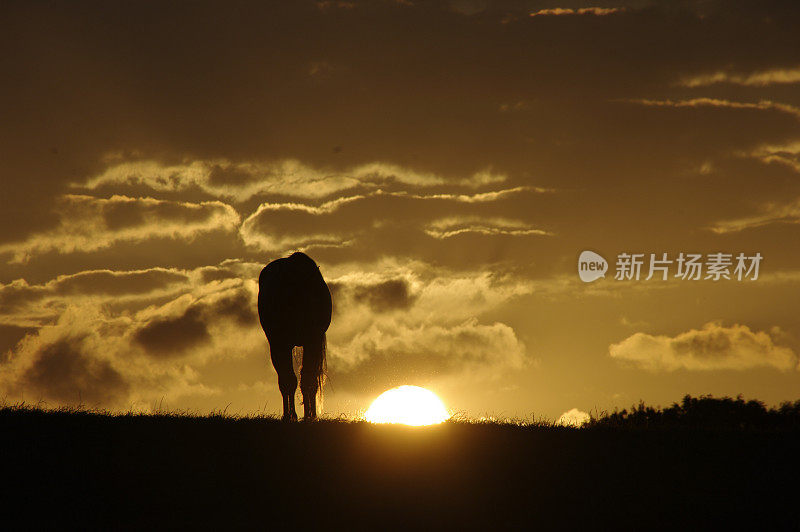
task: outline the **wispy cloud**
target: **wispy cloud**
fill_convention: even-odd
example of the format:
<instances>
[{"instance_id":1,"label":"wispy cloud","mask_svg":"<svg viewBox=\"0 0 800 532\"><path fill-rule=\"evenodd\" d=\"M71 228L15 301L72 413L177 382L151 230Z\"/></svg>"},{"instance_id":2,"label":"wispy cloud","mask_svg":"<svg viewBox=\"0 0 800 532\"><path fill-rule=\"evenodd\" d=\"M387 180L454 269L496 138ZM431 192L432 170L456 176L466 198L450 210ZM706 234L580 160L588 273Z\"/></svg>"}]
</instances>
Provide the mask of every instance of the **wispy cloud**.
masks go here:
<instances>
[{"instance_id":1,"label":"wispy cloud","mask_svg":"<svg viewBox=\"0 0 800 532\"><path fill-rule=\"evenodd\" d=\"M741 154L758 159L767 164L776 163L784 165L800 173L800 140L783 144L765 144L758 147L749 153Z\"/></svg>"},{"instance_id":2,"label":"wispy cloud","mask_svg":"<svg viewBox=\"0 0 800 532\"><path fill-rule=\"evenodd\" d=\"M216 160L197 160L174 165L167 165L155 160L126 161L113 164L101 173L81 183L73 183L74 188L90 190L96 190L102 187L122 187L143 186L155 191L170 192L201 190L215 197L236 201L245 201L255 196L275 195L302 198L322 198L337 193L358 188L377 189L394 183L419 188L442 186L446 185L473 188L499 183L506 180L506 176L486 170L461 178L451 178L383 162L374 162L361 165L342 171L319 169L292 159L271 162L235 161L220 159Z\"/></svg>"},{"instance_id":3,"label":"wispy cloud","mask_svg":"<svg viewBox=\"0 0 800 532\"><path fill-rule=\"evenodd\" d=\"M107 248L119 242L136 242L154 238L192 239L200 234L216 231L233 232L239 227L240 216L230 205L217 201L195 203L161 200L150 198L136 198L116 195L106 199L83 195L65 195L60 199L56 209L59 219L58 225L52 229L32 235L23 242L11 243L0 246L0 254L10 254L13 262L25 262L34 255L52 251L64 254L78 251L89 252Z\"/></svg>"},{"instance_id":4,"label":"wispy cloud","mask_svg":"<svg viewBox=\"0 0 800 532\"><path fill-rule=\"evenodd\" d=\"M290 250L305 251L311 248L331 248L346 247L352 244L353 235L330 232L309 233L277 234L260 230L249 219L241 226L240 235L245 245L265 252L280 253Z\"/></svg>"},{"instance_id":5,"label":"wispy cloud","mask_svg":"<svg viewBox=\"0 0 800 532\"><path fill-rule=\"evenodd\" d=\"M771 203L765 205L761 213L751 216L734 219L719 221L710 226L710 230L719 234L730 233L763 226L775 223L800 223L800 199L797 199L792 202L783 204Z\"/></svg>"},{"instance_id":6,"label":"wispy cloud","mask_svg":"<svg viewBox=\"0 0 800 532\"><path fill-rule=\"evenodd\" d=\"M143 270L120 271L104 270L91 270L68 275L62 275L43 284L30 284L24 279L18 279L6 284L0 284L0 323L8 323L18 325L37 326L52 321L70 304L83 304L101 301L121 304L135 300L162 297L178 292L189 283L191 273L174 269L152 268Z\"/></svg>"},{"instance_id":7,"label":"wispy cloud","mask_svg":"<svg viewBox=\"0 0 800 532\"><path fill-rule=\"evenodd\" d=\"M296 202L262 203L255 212L245 219L240 229L241 240L248 246L268 252L281 252L299 248L351 246L370 238L379 231L397 234L423 233L440 240L467 233L510 236L547 235L551 233L523 221L493 216L466 214L442 216L445 212L478 211L472 205L484 205L505 200L524 193L541 194L550 190L526 186L472 194L388 192L381 190L365 194L343 197L316 205ZM395 225L394 220L403 222Z\"/></svg>"},{"instance_id":8,"label":"wispy cloud","mask_svg":"<svg viewBox=\"0 0 800 532\"><path fill-rule=\"evenodd\" d=\"M265 202L260 205L254 215L258 215L267 211L298 211L316 215L330 214L337 211L342 207L366 199L384 197L404 198L425 201L445 201L470 204L479 203L487 203L508 198L524 192L541 193L547 193L554 192L554 190L545 188L528 186L519 186L511 188L472 194L463 194L441 193L425 194L411 193L404 191L391 192L382 190L378 190L365 194L349 196L345 196L316 205L294 202Z\"/></svg>"},{"instance_id":9,"label":"wispy cloud","mask_svg":"<svg viewBox=\"0 0 800 532\"><path fill-rule=\"evenodd\" d=\"M464 234L471 233L489 235L524 236L553 236L550 232L534 227L524 221L501 218L491 218L475 216L455 216L435 220L426 226L425 231L428 235L438 239L445 239Z\"/></svg>"},{"instance_id":10,"label":"wispy cloud","mask_svg":"<svg viewBox=\"0 0 800 532\"><path fill-rule=\"evenodd\" d=\"M685 77L678 82L678 85L690 88L700 87L723 83L727 83L753 87L762 87L779 84L791 84L800 83L800 66L788 68L778 68L758 71L747 74L742 74L719 70L711 73L701 74Z\"/></svg>"},{"instance_id":11,"label":"wispy cloud","mask_svg":"<svg viewBox=\"0 0 800 532\"><path fill-rule=\"evenodd\" d=\"M465 203L480 203L496 201L502 199L524 192L528 192L540 194L549 193L554 193L556 189L530 186L519 186L511 188L472 194L431 194L427 195L405 194L403 195L420 199L433 199L448 200Z\"/></svg>"},{"instance_id":12,"label":"wispy cloud","mask_svg":"<svg viewBox=\"0 0 800 532\"><path fill-rule=\"evenodd\" d=\"M545 16L583 15L588 15L601 16L608 15L624 11L626 9L624 8L583 7L585 8L551 8L538 10L529 14L530 17Z\"/></svg>"},{"instance_id":13,"label":"wispy cloud","mask_svg":"<svg viewBox=\"0 0 800 532\"><path fill-rule=\"evenodd\" d=\"M762 110L776 111L792 115L797 118L800 118L800 108L787 104L780 103L767 100L762 100L756 103L732 101L728 100L702 97L682 100L672 100L632 99L626 101L647 106L681 108L696 108L701 107Z\"/></svg>"}]
</instances>

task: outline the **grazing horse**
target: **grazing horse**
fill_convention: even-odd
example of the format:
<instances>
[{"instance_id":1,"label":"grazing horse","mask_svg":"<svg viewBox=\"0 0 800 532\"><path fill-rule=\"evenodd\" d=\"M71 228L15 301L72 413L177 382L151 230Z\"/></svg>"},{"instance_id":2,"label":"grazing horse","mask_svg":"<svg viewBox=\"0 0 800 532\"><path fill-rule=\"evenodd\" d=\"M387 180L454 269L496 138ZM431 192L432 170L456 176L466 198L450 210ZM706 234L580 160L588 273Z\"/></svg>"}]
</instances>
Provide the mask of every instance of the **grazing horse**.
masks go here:
<instances>
[{"instance_id":1,"label":"grazing horse","mask_svg":"<svg viewBox=\"0 0 800 532\"><path fill-rule=\"evenodd\" d=\"M330 292L315 262L304 253L297 252L286 258L276 259L265 266L259 276L258 311L261 325L269 342L272 363L278 375L279 388L283 399L283 421L296 421L295 396L297 381L292 362L293 347L302 347L302 363L300 375L300 385L303 397L304 420L314 420L317 415L317 392L322 396L326 350L326 332L331 322L332 304Z\"/></svg>"}]
</instances>

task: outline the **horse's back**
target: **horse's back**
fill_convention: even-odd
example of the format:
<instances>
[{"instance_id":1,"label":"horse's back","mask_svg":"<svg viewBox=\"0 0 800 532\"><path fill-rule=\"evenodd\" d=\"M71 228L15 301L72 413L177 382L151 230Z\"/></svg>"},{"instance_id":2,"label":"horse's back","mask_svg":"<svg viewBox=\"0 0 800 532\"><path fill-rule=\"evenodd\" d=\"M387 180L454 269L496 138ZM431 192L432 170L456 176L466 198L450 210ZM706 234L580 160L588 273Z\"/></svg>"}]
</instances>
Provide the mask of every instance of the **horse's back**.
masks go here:
<instances>
[{"instance_id":1,"label":"horse's back","mask_svg":"<svg viewBox=\"0 0 800 532\"><path fill-rule=\"evenodd\" d=\"M302 345L303 338L316 334L324 333L330 325L332 307L330 292L315 262L304 253L295 253L289 257L276 259L265 266L259 276L258 310L261 323L267 337L282 336L295 345Z\"/></svg>"}]
</instances>

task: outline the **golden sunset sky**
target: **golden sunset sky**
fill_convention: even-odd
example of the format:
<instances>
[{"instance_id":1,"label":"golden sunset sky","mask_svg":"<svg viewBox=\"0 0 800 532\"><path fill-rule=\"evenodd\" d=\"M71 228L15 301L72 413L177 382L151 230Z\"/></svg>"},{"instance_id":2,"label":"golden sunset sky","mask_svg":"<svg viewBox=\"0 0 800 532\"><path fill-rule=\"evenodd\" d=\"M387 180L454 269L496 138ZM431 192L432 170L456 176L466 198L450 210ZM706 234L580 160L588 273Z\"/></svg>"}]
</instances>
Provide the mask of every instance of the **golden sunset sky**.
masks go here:
<instances>
[{"instance_id":1,"label":"golden sunset sky","mask_svg":"<svg viewBox=\"0 0 800 532\"><path fill-rule=\"evenodd\" d=\"M316 260L333 293L325 413L357 413L382 391L404 383L429 387L452 409L474 415L557 417L572 408L587 412L644 402L666 405L687 393L752 396L771 404L800 397L800 5L790 1L412 1L294 2L2 2L0 65L0 398L59 406L79 403L120 410L179 409L280 413L281 399L256 312L257 275L265 263L300 249ZM758 280L614 280L619 253L670 254L762 254ZM594 250L610 262L607 278L583 284L576 271L581 251Z\"/></svg>"}]
</instances>

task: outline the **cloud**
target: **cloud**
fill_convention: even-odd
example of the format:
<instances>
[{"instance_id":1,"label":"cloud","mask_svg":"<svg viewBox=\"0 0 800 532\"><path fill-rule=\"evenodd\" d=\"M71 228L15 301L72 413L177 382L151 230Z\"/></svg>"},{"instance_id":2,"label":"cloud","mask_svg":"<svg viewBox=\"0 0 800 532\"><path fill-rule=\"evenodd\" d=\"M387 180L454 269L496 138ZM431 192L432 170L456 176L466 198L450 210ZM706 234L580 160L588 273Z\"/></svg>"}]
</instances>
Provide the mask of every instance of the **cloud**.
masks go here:
<instances>
[{"instance_id":1,"label":"cloud","mask_svg":"<svg viewBox=\"0 0 800 532\"><path fill-rule=\"evenodd\" d=\"M556 192L554 189L541 187L527 186L519 186L511 188L472 194L432 194L424 196L416 195L410 196L418 199L443 200L448 200L465 203L478 203L491 202L507 198L514 195L525 192L530 192L540 194Z\"/></svg>"},{"instance_id":2,"label":"cloud","mask_svg":"<svg viewBox=\"0 0 800 532\"><path fill-rule=\"evenodd\" d=\"M467 187L478 187L495 184L506 181L507 175L494 173L489 170L480 171L463 178L450 179L428 172L421 172L402 167L394 164L374 162L358 166L350 172L361 181L370 182L388 182L395 181L405 184L420 187L426 187L444 185L453 185Z\"/></svg>"},{"instance_id":3,"label":"cloud","mask_svg":"<svg viewBox=\"0 0 800 532\"><path fill-rule=\"evenodd\" d=\"M60 276L44 285L44 287L59 295L103 295L116 296L128 294L142 294L165 289L177 283L186 283L189 279L187 273L178 270L157 267L143 270L118 271L106 270L95 270L85 271L74 274Z\"/></svg>"},{"instance_id":4,"label":"cloud","mask_svg":"<svg viewBox=\"0 0 800 532\"><path fill-rule=\"evenodd\" d=\"M74 188L89 190L97 190L107 186L146 187L157 192L174 192L200 190L215 197L241 202L257 196L283 196L313 199L323 198L341 192L358 189L375 189L396 184L422 188L448 185L452 186L474 188L504 182L507 176L486 170L461 178L448 178L429 172L420 171L385 162L373 162L354 166L345 170L328 170L316 168L294 159L287 159L271 162L219 160L197 160L185 163L170 165L154 160L134 160L111 165L101 173L81 183L72 183Z\"/></svg>"},{"instance_id":5,"label":"cloud","mask_svg":"<svg viewBox=\"0 0 800 532\"><path fill-rule=\"evenodd\" d=\"M21 375L17 384L22 388L45 394L45 398L60 403L114 404L121 397L126 395L130 385L108 360L91 356L86 352L84 344L85 338L80 337L61 338L57 341L40 346L34 355L35 360Z\"/></svg>"},{"instance_id":6,"label":"cloud","mask_svg":"<svg viewBox=\"0 0 800 532\"><path fill-rule=\"evenodd\" d=\"M18 279L6 284L0 284L0 323L13 327L36 327L54 322L69 305L102 306L111 310L128 312L138 310L158 302L162 304L204 287L229 286L233 283L254 283L263 264L234 260L227 260L217 265L205 266L189 270L157 267L139 270L118 271L108 270L91 270L60 276L40 284L30 284L24 279ZM252 319L252 311L248 314L244 308L248 302L243 301L245 294L239 293L235 296L221 302L225 307L219 310L245 323Z\"/></svg>"},{"instance_id":7,"label":"cloud","mask_svg":"<svg viewBox=\"0 0 800 532\"><path fill-rule=\"evenodd\" d=\"M31 329L10 329L10 341L17 344L0 359L0 388L7 396L46 401L53 405L78 403L114 408L151 404L163 398L172 404L181 397L208 398L234 390L251 376L238 373L256 367L270 374L263 363L268 344L258 324L256 309L256 275L262 264L230 261L189 271L89 272L62 277L35 287L51 294L37 302L40 306L60 301L50 323ZM366 264L324 267L334 295L335 320L329 332L329 369L333 389L360 393L393 381L443 379L466 374L477 381L497 378L532 362L512 327L494 320L483 322L481 316L516 297L530 292L531 287L521 279L484 271L457 272L415 261L384 259L365 269ZM167 290L159 301L141 309L111 304L119 297L114 282L129 276L140 283L141 295L152 289ZM85 303L72 306L79 289L94 290L90 280L95 276L109 285L99 292L86 296ZM173 292L166 289L174 284L181 288Z\"/></svg>"},{"instance_id":8,"label":"cloud","mask_svg":"<svg viewBox=\"0 0 800 532\"><path fill-rule=\"evenodd\" d=\"M334 299L334 309L345 314L332 332L336 341L347 342L375 321L387 320L392 323L399 318L410 324L433 323L455 325L497 308L516 298L533 293L535 283L520 277L495 271L476 270L458 271L415 260L386 257L371 263L347 263L326 267L323 272L328 283L334 286L337 294L345 294L342 298ZM411 296L406 312L399 315L375 316L371 307L364 308L365 299L357 300L354 295L386 284L402 282L406 287L405 291Z\"/></svg>"},{"instance_id":9,"label":"cloud","mask_svg":"<svg viewBox=\"0 0 800 532\"><path fill-rule=\"evenodd\" d=\"M343 283L339 281L330 281L328 285L334 300L338 306L353 304L367 304L374 312L383 312L406 309L412 305L416 297L411 291L408 281L404 278L398 278L362 283Z\"/></svg>"},{"instance_id":10,"label":"cloud","mask_svg":"<svg viewBox=\"0 0 800 532\"><path fill-rule=\"evenodd\" d=\"M575 408L563 413L556 422L556 425L571 427L580 427L590 421L591 417L588 413L581 411L576 408Z\"/></svg>"},{"instance_id":11,"label":"cloud","mask_svg":"<svg viewBox=\"0 0 800 532\"><path fill-rule=\"evenodd\" d=\"M461 216L457 217L449 217L436 220L427 225L425 231L429 236L439 239L445 239L468 233L473 233L485 235L522 236L549 236L553 234L544 230L536 228L522 221L502 218L486 218L475 216Z\"/></svg>"},{"instance_id":12,"label":"cloud","mask_svg":"<svg viewBox=\"0 0 800 532\"><path fill-rule=\"evenodd\" d=\"M159 358L174 358L184 356L193 349L213 344L212 330L218 333L225 320L237 328L247 328L258 331L258 320L256 312L256 301L252 283L248 289L240 279L222 284L214 283L207 285L199 292L184 295L163 305L146 309L136 315L141 325L133 329L130 339L143 348L147 354Z\"/></svg>"},{"instance_id":13,"label":"cloud","mask_svg":"<svg viewBox=\"0 0 800 532\"><path fill-rule=\"evenodd\" d=\"M278 254L282 254L288 250L305 251L312 247L317 248L331 247L336 248L349 246L352 242L353 235L349 235L333 233L320 233L304 234L300 233L290 234L282 234L278 228L268 228L258 229L254 218L250 218L241 226L240 235L245 245L257 249Z\"/></svg>"},{"instance_id":14,"label":"cloud","mask_svg":"<svg viewBox=\"0 0 800 532\"><path fill-rule=\"evenodd\" d=\"M102 301L118 304L144 299L163 297L181 290L190 281L189 272L160 268L126 271L94 270L59 276L42 284L30 284L24 279L18 279L6 284L0 284L0 322L11 323L19 325L41 325L56 318L60 312L70 304L91 303Z\"/></svg>"},{"instance_id":15,"label":"cloud","mask_svg":"<svg viewBox=\"0 0 800 532\"><path fill-rule=\"evenodd\" d=\"M375 264L373 270L342 268L342 275L335 269L328 272L329 283L333 287L335 316L329 334L329 366L333 388L374 391L393 384L434 380L469 374L477 380L492 379L528 365L532 360L511 326L496 321L482 322L481 316L532 289L520 279L486 272L455 272L412 261L398 262L385 260Z\"/></svg>"},{"instance_id":16,"label":"cloud","mask_svg":"<svg viewBox=\"0 0 800 532\"><path fill-rule=\"evenodd\" d=\"M800 173L800 141L795 141L782 144L765 144L760 146L751 152L743 155L755 158L767 164L776 163L789 167L795 172Z\"/></svg>"},{"instance_id":17,"label":"cloud","mask_svg":"<svg viewBox=\"0 0 800 532\"><path fill-rule=\"evenodd\" d=\"M404 309L409 307L413 303L414 297L410 292L408 284L402 279L397 279L393 280L388 280L377 284L361 286L355 289L354 298L356 302L365 302L374 310L379 312L389 310Z\"/></svg>"},{"instance_id":18,"label":"cloud","mask_svg":"<svg viewBox=\"0 0 800 532\"><path fill-rule=\"evenodd\" d=\"M381 190L368 195L346 196L322 203L321 205L317 206L293 202L281 203L262 203L250 218L257 216L265 212L274 211L298 211L314 215L321 215L330 214L337 211L343 206L370 197L374 197L384 194Z\"/></svg>"},{"instance_id":19,"label":"cloud","mask_svg":"<svg viewBox=\"0 0 800 532\"><path fill-rule=\"evenodd\" d=\"M258 327L259 323L256 308L255 292L251 289L246 289L247 283L245 280L239 288L227 291L220 297L214 299L207 302L204 312L208 320L213 321L220 319L229 319L237 325L243 327ZM255 287L255 278L252 282L251 287Z\"/></svg>"},{"instance_id":20,"label":"cloud","mask_svg":"<svg viewBox=\"0 0 800 532\"><path fill-rule=\"evenodd\" d=\"M584 7L585 8L555 8L541 9L535 12L530 12L529 17L546 16L580 15L585 15L604 16L625 11L625 8Z\"/></svg>"},{"instance_id":21,"label":"cloud","mask_svg":"<svg viewBox=\"0 0 800 532\"><path fill-rule=\"evenodd\" d=\"M189 348L204 344L210 341L210 336L199 307L190 307L181 316L163 318L151 320L133 334L133 340L146 349L146 351L167 357L174 357L181 356Z\"/></svg>"},{"instance_id":22,"label":"cloud","mask_svg":"<svg viewBox=\"0 0 800 532\"><path fill-rule=\"evenodd\" d=\"M796 118L800 118L800 108L787 104L780 103L767 100L762 100L756 103L742 102L737 102L728 100L702 97L683 100L674 100L632 99L627 101L647 106L681 108L696 108L701 107L720 108L760 110L775 111L791 115Z\"/></svg>"},{"instance_id":23,"label":"cloud","mask_svg":"<svg viewBox=\"0 0 800 532\"><path fill-rule=\"evenodd\" d=\"M127 371L125 357L121 356L119 337L113 332L125 327L125 319L114 318L85 308L70 307L62 313L55 324L42 327L21 340L0 367L0 388L4 393L31 401L43 400L55 405L84 403L93 406L119 406L126 400L131 389L130 372Z\"/></svg>"},{"instance_id":24,"label":"cloud","mask_svg":"<svg viewBox=\"0 0 800 532\"><path fill-rule=\"evenodd\" d=\"M503 207L510 205L516 210L524 210L519 206L525 194L543 194L551 190L525 186L470 194L435 193L429 194L377 191L361 195L341 197L315 206L295 202L279 203L262 203L243 223L240 230L241 239L247 246L269 252L278 252L315 247L343 248L358 245L368 247L372 238L381 247L402 241L403 238L384 238L380 233L407 235L413 233L414 240L426 240L425 236L440 240L464 233L516 236L549 234L524 222L503 217L472 214L454 215L458 212L504 212ZM453 216L442 218L441 212L454 212Z\"/></svg>"},{"instance_id":25,"label":"cloud","mask_svg":"<svg viewBox=\"0 0 800 532\"><path fill-rule=\"evenodd\" d=\"M340 386L346 389L365 390L375 390L420 379L432 380L456 374L480 372L485 375L500 375L504 372L525 367L528 362L523 344L516 336L512 328L503 323L481 324L474 318L452 326L422 324L412 327L399 322L388 328L375 324L357 335L345 346L340 347L348 352L348 358L356 358L351 364L335 358L335 365L330 366L333 386Z\"/></svg>"},{"instance_id":26,"label":"cloud","mask_svg":"<svg viewBox=\"0 0 800 532\"><path fill-rule=\"evenodd\" d=\"M424 194L414 194L403 191L391 192L380 190L361 195L347 196L340 197L323 203L317 206L294 202L276 203L265 202L260 205L254 215L260 214L266 211L298 211L316 215L322 215L331 214L350 204L364 200L385 197L405 198L413 200L464 203L486 203L501 200L525 192L544 193L553 192L553 190L539 187L522 186L512 188L472 194L454 194L446 193Z\"/></svg>"},{"instance_id":27,"label":"cloud","mask_svg":"<svg viewBox=\"0 0 800 532\"><path fill-rule=\"evenodd\" d=\"M732 233L777 223L788 223L795 224L800 223L800 197L792 202L783 204L771 203L764 206L761 213L751 216L734 219L719 221L710 226L711 231L718 234Z\"/></svg>"},{"instance_id":28,"label":"cloud","mask_svg":"<svg viewBox=\"0 0 800 532\"><path fill-rule=\"evenodd\" d=\"M616 360L639 368L654 371L673 371L679 369L694 371L727 370L745 370L762 367L770 367L783 371L792 371L798 369L798 357L790 348L776 345L771 334L763 331L752 331L749 327L742 325L723 326L717 322L709 322L700 329L693 329L672 337L642 333L637 333L609 347L610 356Z\"/></svg>"},{"instance_id":29,"label":"cloud","mask_svg":"<svg viewBox=\"0 0 800 532\"><path fill-rule=\"evenodd\" d=\"M154 238L164 238L190 240L200 234L217 231L230 232L238 229L240 218L234 208L218 201L194 203L122 196L116 195L106 199L82 195L65 195L60 199L58 208L59 222L57 227L31 236L25 241L0 246L0 254L11 254L13 262L25 262L33 255L53 251L64 254L80 251L91 252L110 247L119 242L139 242Z\"/></svg>"},{"instance_id":30,"label":"cloud","mask_svg":"<svg viewBox=\"0 0 800 532\"><path fill-rule=\"evenodd\" d=\"M265 264L258 262L250 262L239 259L227 259L216 265L201 266L192 271L192 274L198 276L198 282L201 284L207 284L213 281L221 281L229 279L242 279L244 280L257 279L261 270Z\"/></svg>"},{"instance_id":31,"label":"cloud","mask_svg":"<svg viewBox=\"0 0 800 532\"><path fill-rule=\"evenodd\" d=\"M160 398L172 400L188 395L206 395L218 393L214 379L203 379L201 371L208 362L219 358L233 360L251 356L262 359L266 342L258 326L255 298L255 280L248 283L237 278L196 286L193 291L158 305L153 305L136 312L115 310L101 303L66 306L53 323L32 329L0 358L0 389L4 394L33 401L42 399L54 405L83 403L108 408L123 408L132 404L149 403Z\"/></svg>"},{"instance_id":32,"label":"cloud","mask_svg":"<svg viewBox=\"0 0 800 532\"><path fill-rule=\"evenodd\" d=\"M793 84L800 83L800 66L788 68L776 68L758 71L747 74L741 74L729 72L721 70L711 73L688 76L680 80L678 84L685 87L692 88L708 86L716 84L726 83L754 87L762 87L779 84Z\"/></svg>"},{"instance_id":33,"label":"cloud","mask_svg":"<svg viewBox=\"0 0 800 532\"><path fill-rule=\"evenodd\" d=\"M32 327L23 327L15 325L10 325L0 324L0 366L1 368L3 363L8 361L10 350L22 340L25 336L36 332L36 328Z\"/></svg>"}]
</instances>

